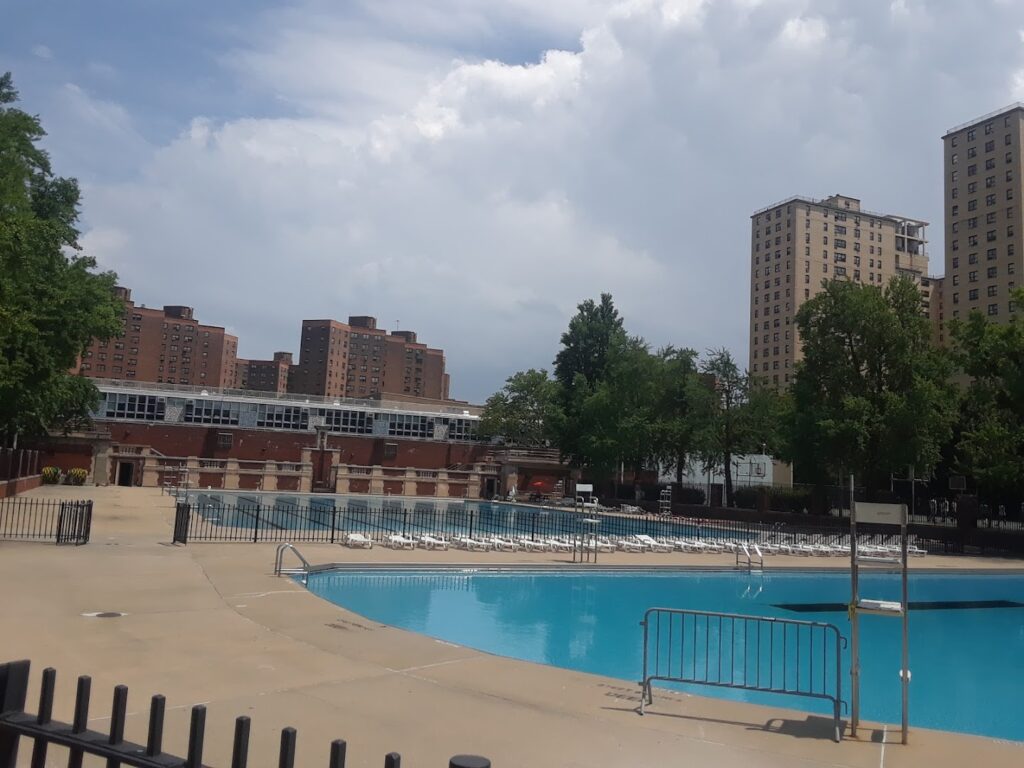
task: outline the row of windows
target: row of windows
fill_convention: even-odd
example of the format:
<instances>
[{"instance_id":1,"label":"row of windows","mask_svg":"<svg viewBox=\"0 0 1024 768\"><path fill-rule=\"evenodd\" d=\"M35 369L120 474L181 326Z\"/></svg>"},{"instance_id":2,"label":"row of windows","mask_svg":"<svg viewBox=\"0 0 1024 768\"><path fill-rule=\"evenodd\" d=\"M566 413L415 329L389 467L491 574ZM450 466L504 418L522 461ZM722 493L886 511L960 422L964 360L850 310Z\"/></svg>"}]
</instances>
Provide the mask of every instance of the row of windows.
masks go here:
<instances>
[{"instance_id":1,"label":"row of windows","mask_svg":"<svg viewBox=\"0 0 1024 768\"><path fill-rule=\"evenodd\" d=\"M991 261L997 259L998 253L997 248L989 248L986 252L986 260ZM973 252L968 255L968 264L974 264L978 263L978 252ZM1012 243L1006 246L1006 254L1011 257L1015 255L1015 245ZM952 267L955 269L960 267L960 257L955 255L952 259ZM1011 262L1007 265L1009 273L1013 274L1014 264L1015 263Z\"/></svg>"},{"instance_id":2,"label":"row of windows","mask_svg":"<svg viewBox=\"0 0 1024 768\"><path fill-rule=\"evenodd\" d=\"M373 415L362 411L320 409L319 414L324 417L325 423L331 431L352 434L373 434Z\"/></svg>"},{"instance_id":3,"label":"row of windows","mask_svg":"<svg viewBox=\"0 0 1024 768\"><path fill-rule=\"evenodd\" d=\"M164 421L166 404L164 398L156 396L119 393L106 393L105 398L105 407L103 411L106 418L131 419L150 421Z\"/></svg>"},{"instance_id":4,"label":"row of windows","mask_svg":"<svg viewBox=\"0 0 1024 768\"><path fill-rule=\"evenodd\" d=\"M183 420L188 423L196 423L222 425L239 425L239 418L240 404L236 402L229 402L205 400L188 400L185 405Z\"/></svg>"},{"instance_id":5,"label":"row of windows","mask_svg":"<svg viewBox=\"0 0 1024 768\"><path fill-rule=\"evenodd\" d=\"M366 411L325 409L315 411L332 432L367 435L373 434L375 418L384 418L388 421L387 435L397 437L434 438L434 424L448 426L448 440L472 440L476 438L476 425L473 419L434 417L412 414L378 414ZM102 418L154 421L165 421L166 401L162 396L118 393L106 393L99 414ZM185 402L182 418L184 423L239 426L244 403L204 399L194 399ZM260 428L310 431L310 409L299 406L260 403L256 405L256 427Z\"/></svg>"}]
</instances>

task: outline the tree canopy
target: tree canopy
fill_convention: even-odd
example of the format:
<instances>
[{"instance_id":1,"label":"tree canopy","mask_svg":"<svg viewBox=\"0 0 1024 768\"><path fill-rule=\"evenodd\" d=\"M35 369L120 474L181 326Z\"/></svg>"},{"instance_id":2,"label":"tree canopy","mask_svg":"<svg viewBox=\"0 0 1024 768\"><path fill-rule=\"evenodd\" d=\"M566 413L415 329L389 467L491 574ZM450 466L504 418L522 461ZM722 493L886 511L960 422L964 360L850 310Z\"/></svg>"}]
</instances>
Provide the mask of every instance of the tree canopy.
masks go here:
<instances>
[{"instance_id":1,"label":"tree canopy","mask_svg":"<svg viewBox=\"0 0 1024 768\"><path fill-rule=\"evenodd\" d=\"M517 372L508 378L503 388L486 401L480 424L481 435L487 437L500 436L510 443L521 445L536 446L545 444L551 436L553 428L554 409L556 405L557 386L549 377L546 370L529 369L523 372Z\"/></svg>"},{"instance_id":2,"label":"tree canopy","mask_svg":"<svg viewBox=\"0 0 1024 768\"><path fill-rule=\"evenodd\" d=\"M821 293L807 301L798 311L796 321L803 350L792 387L792 407L787 431L790 456L807 475L818 476L854 472L870 490L884 486L891 473L902 473L911 465L921 473L929 471L939 459L941 444L949 437L956 412L956 396L948 356L931 345L929 320L923 314L919 289L907 278L894 278L884 290L845 281L829 281Z\"/></svg>"},{"instance_id":3,"label":"tree canopy","mask_svg":"<svg viewBox=\"0 0 1024 768\"><path fill-rule=\"evenodd\" d=\"M993 494L1024 490L1024 323L1016 313L1005 323L994 323L978 312L972 312L966 321L953 321L950 325L956 360L962 372L969 377L963 400L957 456L960 469L974 478L983 491ZM1024 308L1024 288L1013 293L1013 302Z\"/></svg>"},{"instance_id":4,"label":"tree canopy","mask_svg":"<svg viewBox=\"0 0 1024 768\"><path fill-rule=\"evenodd\" d=\"M79 254L77 223L80 192L76 180L53 175L48 154L38 146L45 134L39 119L13 106L19 99L9 72L0 77L0 294L0 434L5 443L15 443L20 436L36 436L55 428L70 428L80 424L97 402L98 392L91 382L68 373L93 338L107 339L119 330L122 307L114 296L115 274L97 272L95 259Z\"/></svg>"}]
</instances>

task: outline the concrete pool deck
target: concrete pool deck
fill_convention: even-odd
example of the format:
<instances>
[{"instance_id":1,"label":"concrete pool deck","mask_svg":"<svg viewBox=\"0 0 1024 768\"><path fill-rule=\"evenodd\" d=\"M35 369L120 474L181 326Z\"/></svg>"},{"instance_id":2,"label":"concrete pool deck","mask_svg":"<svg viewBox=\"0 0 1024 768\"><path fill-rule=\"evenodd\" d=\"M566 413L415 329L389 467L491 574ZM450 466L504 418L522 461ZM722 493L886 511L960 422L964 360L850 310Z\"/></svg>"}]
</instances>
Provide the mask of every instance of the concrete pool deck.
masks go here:
<instances>
[{"instance_id":1,"label":"concrete pool deck","mask_svg":"<svg viewBox=\"0 0 1024 768\"><path fill-rule=\"evenodd\" d=\"M30 709L34 711L41 671L46 665L58 668L56 718L70 720L75 675L93 675L93 728L105 728L112 686L124 682L130 689L127 737L144 742L149 695L162 692L169 699L165 749L184 753L189 705L203 701L209 707L205 763L228 765L233 717L244 714L253 717L253 765L275 761L279 729L290 724L298 729L298 760L305 765L325 765L330 739L348 739L350 766L380 766L387 751L399 751L409 765L445 767L449 756L463 751L485 755L498 766L638 766L648 764L736 766L940 766L1024 764L1024 744L913 728L909 747L893 743L892 728L862 728L860 736L837 745L829 740L831 720L798 712L685 695L660 694L646 717L637 716L638 686L626 682L497 657L378 624L321 600L293 582L271 575L275 544L170 544L173 510L171 499L151 489L45 487L31 493L32 497L91 498L96 502L91 544L83 547L0 543L0 577L9 587L0 596L0 660L30 658L33 663ZM323 544L299 545L312 563L534 564L566 562L565 555L362 550ZM600 565L732 565L733 556L626 554L601 555ZM1020 568L1021 561L932 556L913 559L915 568ZM842 558L774 558L766 566L843 567ZM89 618L82 613L123 611L121 618ZM28 765L31 749L21 749L18 764Z\"/></svg>"}]
</instances>

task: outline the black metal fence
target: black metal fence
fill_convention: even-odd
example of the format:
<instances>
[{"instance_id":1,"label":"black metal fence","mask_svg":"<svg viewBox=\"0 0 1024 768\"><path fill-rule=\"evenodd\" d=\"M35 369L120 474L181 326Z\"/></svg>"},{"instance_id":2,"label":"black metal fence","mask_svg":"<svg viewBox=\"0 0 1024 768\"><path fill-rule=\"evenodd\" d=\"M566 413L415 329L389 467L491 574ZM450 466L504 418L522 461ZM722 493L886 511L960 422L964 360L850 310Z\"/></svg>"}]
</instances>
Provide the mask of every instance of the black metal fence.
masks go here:
<instances>
[{"instance_id":1,"label":"black metal fence","mask_svg":"<svg viewBox=\"0 0 1024 768\"><path fill-rule=\"evenodd\" d=\"M397 499L393 506L375 507L349 502L334 507L326 499L322 505L279 504L226 504L215 502L179 502L176 507L174 542L270 542L303 541L330 543L344 542L348 533L358 533L377 542L384 542L393 534L413 537L425 534L475 538L496 536L537 541L549 538L574 537L584 533L615 541L645 535L667 540L752 541L771 543L849 544L849 524L837 519L826 525L802 525L688 517L595 513L556 509L525 508L502 505L427 504L407 506ZM863 531L872 543L896 543L898 537L883 528Z\"/></svg>"},{"instance_id":2,"label":"black metal fence","mask_svg":"<svg viewBox=\"0 0 1024 768\"><path fill-rule=\"evenodd\" d=\"M640 713L653 701L652 683L656 681L748 690L826 700L832 704L835 741L841 740L842 670L842 649L846 642L835 625L817 622L665 608L651 608L646 611L643 622L643 669Z\"/></svg>"},{"instance_id":3,"label":"black metal fence","mask_svg":"<svg viewBox=\"0 0 1024 768\"><path fill-rule=\"evenodd\" d=\"M72 724L52 720L57 671L50 667L43 671L38 711L35 715L25 712L30 666L29 660L0 664L0 768L15 768L20 737L33 740L31 768L45 768L50 744L67 749L67 768L81 768L85 754L106 759L107 768L118 768L122 764L144 768L202 768L206 729L206 708L202 705L192 706L186 758L163 752L165 698L159 694L152 697L149 711L147 740L145 745L125 740L128 692L127 686L120 685L114 688L109 731L102 733L88 728L92 678L85 676L78 677ZM232 744L231 768L247 767L251 722L247 716L236 718ZM293 727L282 729L277 765L281 768L294 768L297 734ZM479 756L457 755L449 760L449 768L490 768L491 762ZM345 768L347 743L339 739L330 743L329 768ZM384 768L400 768L401 756L390 752L384 759Z\"/></svg>"},{"instance_id":4,"label":"black metal fence","mask_svg":"<svg viewBox=\"0 0 1024 768\"><path fill-rule=\"evenodd\" d=\"M66 500L15 497L0 501L0 541L37 541L79 545L88 543L91 531L93 502L89 500Z\"/></svg>"}]
</instances>

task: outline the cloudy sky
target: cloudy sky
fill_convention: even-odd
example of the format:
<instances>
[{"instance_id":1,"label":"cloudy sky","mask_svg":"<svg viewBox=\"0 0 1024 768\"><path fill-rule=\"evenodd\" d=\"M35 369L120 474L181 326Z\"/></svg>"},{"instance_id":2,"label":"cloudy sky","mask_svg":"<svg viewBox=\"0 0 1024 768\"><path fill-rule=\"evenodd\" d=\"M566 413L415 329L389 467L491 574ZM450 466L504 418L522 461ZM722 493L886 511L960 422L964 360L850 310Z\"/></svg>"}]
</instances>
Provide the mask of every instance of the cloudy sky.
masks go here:
<instances>
[{"instance_id":1,"label":"cloudy sky","mask_svg":"<svg viewBox=\"0 0 1024 768\"><path fill-rule=\"evenodd\" d=\"M518 368L550 365L561 332L579 301L609 290L633 331L656 345L727 346L746 360L750 213L793 194L821 197L838 192L862 198L866 208L929 219L933 273L942 273L941 135L951 127L1024 97L1024 3L1019 0L532 0L147 0L1 0L0 70L12 69L26 108L42 116L57 172L79 177L84 187L83 244L147 305L189 303L203 322L225 325L240 336L239 353L250 358L297 348L300 319L373 313L386 328L410 328L446 352L455 396L482 400Z\"/></svg>"}]
</instances>

